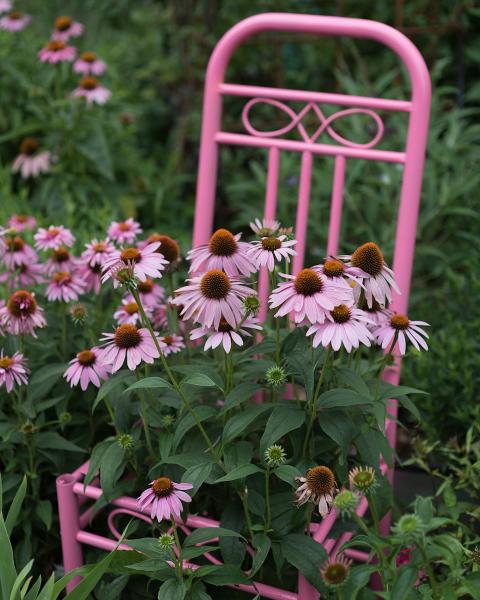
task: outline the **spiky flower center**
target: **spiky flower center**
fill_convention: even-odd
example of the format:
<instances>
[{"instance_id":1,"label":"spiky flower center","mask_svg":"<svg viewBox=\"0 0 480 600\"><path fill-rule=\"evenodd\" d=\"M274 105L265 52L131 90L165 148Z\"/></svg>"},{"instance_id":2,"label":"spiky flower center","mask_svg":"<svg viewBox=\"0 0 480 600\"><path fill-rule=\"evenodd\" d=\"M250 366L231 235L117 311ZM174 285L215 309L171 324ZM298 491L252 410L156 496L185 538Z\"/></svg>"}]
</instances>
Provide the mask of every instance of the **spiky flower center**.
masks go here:
<instances>
[{"instance_id":1,"label":"spiky flower center","mask_svg":"<svg viewBox=\"0 0 480 600\"><path fill-rule=\"evenodd\" d=\"M373 471L367 470L361 470L352 477L352 484L359 489L365 489L370 487L374 483L375 475Z\"/></svg>"},{"instance_id":2,"label":"spiky flower center","mask_svg":"<svg viewBox=\"0 0 480 600\"><path fill-rule=\"evenodd\" d=\"M79 352L77 355L77 359L80 365L87 367L91 366L95 363L96 357L94 353L90 350L86 350Z\"/></svg>"},{"instance_id":3,"label":"spiky flower center","mask_svg":"<svg viewBox=\"0 0 480 600\"><path fill-rule=\"evenodd\" d=\"M83 78L82 78L79 85L82 89L87 90L92 90L98 87L98 80L93 76L87 76ZM121 229L122 229L121 225L123 225L121 223L120 228ZM129 227L126 228L129 229Z\"/></svg>"},{"instance_id":4,"label":"spiky flower center","mask_svg":"<svg viewBox=\"0 0 480 600\"><path fill-rule=\"evenodd\" d=\"M127 248L122 251L120 256L122 261L127 263L130 262L138 263L140 261L141 257L141 253L137 248L129 247L131 248Z\"/></svg>"},{"instance_id":5,"label":"spiky flower center","mask_svg":"<svg viewBox=\"0 0 480 600\"><path fill-rule=\"evenodd\" d=\"M36 139L30 137L26 137L28 138L23 139L20 146L20 153L29 156L33 155L38 149L40 145Z\"/></svg>"},{"instance_id":6,"label":"spiky flower center","mask_svg":"<svg viewBox=\"0 0 480 600\"><path fill-rule=\"evenodd\" d=\"M272 228L267 227L264 227L260 228L257 235L261 237L269 237L273 233Z\"/></svg>"},{"instance_id":7,"label":"spiky flower center","mask_svg":"<svg viewBox=\"0 0 480 600\"><path fill-rule=\"evenodd\" d=\"M70 257L70 254L66 247L62 247L52 251L52 259L56 262L60 263L68 261Z\"/></svg>"},{"instance_id":8,"label":"spiky flower center","mask_svg":"<svg viewBox=\"0 0 480 600\"><path fill-rule=\"evenodd\" d=\"M53 275L53 281L56 283L60 285L65 285L71 282L72 278L69 272L63 271L59 271Z\"/></svg>"},{"instance_id":9,"label":"spiky flower center","mask_svg":"<svg viewBox=\"0 0 480 600\"><path fill-rule=\"evenodd\" d=\"M65 49L66 45L63 41L57 40L53 40L49 42L48 43L46 47L47 51L57 52L62 50Z\"/></svg>"},{"instance_id":10,"label":"spiky flower center","mask_svg":"<svg viewBox=\"0 0 480 600\"><path fill-rule=\"evenodd\" d=\"M407 316L399 314L396 314L391 317L390 321L391 327L397 330L404 330L408 329L409 325L409 320Z\"/></svg>"},{"instance_id":11,"label":"spiky flower center","mask_svg":"<svg viewBox=\"0 0 480 600\"><path fill-rule=\"evenodd\" d=\"M226 298L231 288L231 283L229 277L222 271L215 269L209 271L203 275L200 281L200 289L203 295L204 296L209 299L214 299L218 300Z\"/></svg>"},{"instance_id":12,"label":"spiky flower center","mask_svg":"<svg viewBox=\"0 0 480 600\"><path fill-rule=\"evenodd\" d=\"M262 248L267 251L274 252L274 251L279 249L282 245L281 240L273 236L269 237L266 237L263 239L261 241Z\"/></svg>"},{"instance_id":13,"label":"spiky flower center","mask_svg":"<svg viewBox=\"0 0 480 600\"><path fill-rule=\"evenodd\" d=\"M57 228L53 227L49 227L49 228L47 231L47 235L50 239L54 239L56 237L60 234L60 230Z\"/></svg>"},{"instance_id":14,"label":"spiky flower center","mask_svg":"<svg viewBox=\"0 0 480 600\"><path fill-rule=\"evenodd\" d=\"M73 22L72 18L67 16L59 16L55 21L55 29L59 31L64 31L68 30L71 26Z\"/></svg>"},{"instance_id":15,"label":"spiky flower center","mask_svg":"<svg viewBox=\"0 0 480 600\"><path fill-rule=\"evenodd\" d=\"M323 283L319 275L312 269L307 268L300 271L297 275L295 279L294 286L296 292L305 296L310 296L322 291L323 287Z\"/></svg>"},{"instance_id":16,"label":"spiky flower center","mask_svg":"<svg viewBox=\"0 0 480 600\"><path fill-rule=\"evenodd\" d=\"M338 585L344 582L348 574L348 570L344 564L335 562L327 566L324 571L324 578L327 583L331 585Z\"/></svg>"},{"instance_id":17,"label":"spiky flower center","mask_svg":"<svg viewBox=\"0 0 480 600\"><path fill-rule=\"evenodd\" d=\"M96 253L101 253L105 252L106 248L106 246L105 242L98 242L92 245L92 250Z\"/></svg>"},{"instance_id":18,"label":"spiky flower center","mask_svg":"<svg viewBox=\"0 0 480 600\"><path fill-rule=\"evenodd\" d=\"M233 329L229 323L222 317L220 320L218 328L218 332L219 331L223 333L232 331Z\"/></svg>"},{"instance_id":19,"label":"spiky flower center","mask_svg":"<svg viewBox=\"0 0 480 600\"><path fill-rule=\"evenodd\" d=\"M167 335L163 337L163 342L167 345L169 346L173 344L173 338L171 335Z\"/></svg>"},{"instance_id":20,"label":"spiky flower center","mask_svg":"<svg viewBox=\"0 0 480 600\"><path fill-rule=\"evenodd\" d=\"M344 264L340 260L334 259L327 259L324 264L323 268L323 272L327 277L331 278L338 277L342 276L344 269Z\"/></svg>"},{"instance_id":21,"label":"spiky flower center","mask_svg":"<svg viewBox=\"0 0 480 600\"><path fill-rule=\"evenodd\" d=\"M233 234L229 231L225 229L218 229L212 236L209 243L209 250L213 255L220 256L230 256L234 254L237 250L238 245Z\"/></svg>"},{"instance_id":22,"label":"spiky flower center","mask_svg":"<svg viewBox=\"0 0 480 600\"><path fill-rule=\"evenodd\" d=\"M86 51L81 54L80 58L84 61L89 63L93 63L96 59L96 55L95 53L90 51Z\"/></svg>"},{"instance_id":23,"label":"spiky flower center","mask_svg":"<svg viewBox=\"0 0 480 600\"><path fill-rule=\"evenodd\" d=\"M138 330L134 325L130 324L123 324L117 328L115 332L114 339L116 346L127 349L138 346L141 340L141 335Z\"/></svg>"},{"instance_id":24,"label":"spiky flower center","mask_svg":"<svg viewBox=\"0 0 480 600\"><path fill-rule=\"evenodd\" d=\"M127 222L122 222L118 224L119 229L124 232L126 231L130 231L132 228L131 224Z\"/></svg>"},{"instance_id":25,"label":"spiky flower center","mask_svg":"<svg viewBox=\"0 0 480 600\"><path fill-rule=\"evenodd\" d=\"M157 250L157 252L161 253L168 262L171 263L175 261L179 258L180 252L180 248L177 242L170 237L162 234L155 233L150 235L147 239L148 243L160 242L160 246Z\"/></svg>"},{"instance_id":26,"label":"spiky flower center","mask_svg":"<svg viewBox=\"0 0 480 600\"><path fill-rule=\"evenodd\" d=\"M331 469L325 466L317 466L308 470L306 477L307 486L309 490L318 496L332 492L335 485L335 477Z\"/></svg>"},{"instance_id":27,"label":"spiky flower center","mask_svg":"<svg viewBox=\"0 0 480 600\"><path fill-rule=\"evenodd\" d=\"M133 315L137 313L138 313L138 306L136 302L131 302L124 304L124 308L125 312L129 315Z\"/></svg>"},{"instance_id":28,"label":"spiky flower center","mask_svg":"<svg viewBox=\"0 0 480 600\"><path fill-rule=\"evenodd\" d=\"M382 310L382 306L379 303L375 298L372 298L372 305L373 306L369 307L366 299L363 293L361 295L358 302L358 308L365 311L372 313L374 313L378 312Z\"/></svg>"},{"instance_id":29,"label":"spiky flower center","mask_svg":"<svg viewBox=\"0 0 480 600\"><path fill-rule=\"evenodd\" d=\"M383 267L384 261L382 253L377 245L372 242L367 242L355 250L352 256L351 261L353 266L361 269L372 276L376 276L380 274Z\"/></svg>"},{"instance_id":30,"label":"spiky flower center","mask_svg":"<svg viewBox=\"0 0 480 600\"><path fill-rule=\"evenodd\" d=\"M331 311L331 315L333 319L336 323L344 323L350 320L351 316L351 311L346 305L342 304L342 305L337 306Z\"/></svg>"},{"instance_id":31,"label":"spiky flower center","mask_svg":"<svg viewBox=\"0 0 480 600\"><path fill-rule=\"evenodd\" d=\"M36 300L30 292L24 290L20 290L13 293L9 299L7 305L10 314L18 318L25 316L34 314L36 310L37 306Z\"/></svg>"},{"instance_id":32,"label":"spiky flower center","mask_svg":"<svg viewBox=\"0 0 480 600\"><path fill-rule=\"evenodd\" d=\"M151 293L153 290L154 284L152 279L151 278L147 278L144 282L139 282L137 287L138 287L139 292L146 294Z\"/></svg>"},{"instance_id":33,"label":"spiky flower center","mask_svg":"<svg viewBox=\"0 0 480 600\"><path fill-rule=\"evenodd\" d=\"M152 485L152 489L157 496L158 497L163 497L167 496L171 494L173 490L173 482L167 477L160 477L154 481Z\"/></svg>"},{"instance_id":34,"label":"spiky flower center","mask_svg":"<svg viewBox=\"0 0 480 600\"><path fill-rule=\"evenodd\" d=\"M5 357L0 358L0 369L7 369L12 366L13 362L14 363L13 359L7 356L3 356Z\"/></svg>"},{"instance_id":35,"label":"spiky flower center","mask_svg":"<svg viewBox=\"0 0 480 600\"><path fill-rule=\"evenodd\" d=\"M13 20L18 20L22 18L22 13L18 11L11 11L8 15L9 18Z\"/></svg>"},{"instance_id":36,"label":"spiky flower center","mask_svg":"<svg viewBox=\"0 0 480 600\"><path fill-rule=\"evenodd\" d=\"M25 245L24 241L23 240L20 236L16 236L11 238L7 238L6 242L9 251L14 252L22 251Z\"/></svg>"},{"instance_id":37,"label":"spiky flower center","mask_svg":"<svg viewBox=\"0 0 480 600\"><path fill-rule=\"evenodd\" d=\"M19 222L20 223L25 223L28 221L29 217L28 215L22 214L19 214L15 215L15 220Z\"/></svg>"}]
</instances>

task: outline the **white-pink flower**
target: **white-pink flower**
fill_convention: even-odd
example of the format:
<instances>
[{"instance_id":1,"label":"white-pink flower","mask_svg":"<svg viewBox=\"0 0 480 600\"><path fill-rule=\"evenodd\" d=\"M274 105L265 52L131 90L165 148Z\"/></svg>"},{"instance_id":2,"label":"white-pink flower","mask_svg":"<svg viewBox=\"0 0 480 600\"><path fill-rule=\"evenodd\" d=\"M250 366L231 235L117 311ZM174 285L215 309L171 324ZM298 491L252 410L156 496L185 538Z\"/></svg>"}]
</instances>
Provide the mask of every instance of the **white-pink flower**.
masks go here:
<instances>
[{"instance_id":1,"label":"white-pink flower","mask_svg":"<svg viewBox=\"0 0 480 600\"><path fill-rule=\"evenodd\" d=\"M111 243L109 239L99 241L95 239L85 245L86 249L81 255L81 261L93 267L96 266L100 266L109 258L113 255L116 250L115 246Z\"/></svg>"},{"instance_id":2,"label":"white-pink flower","mask_svg":"<svg viewBox=\"0 0 480 600\"><path fill-rule=\"evenodd\" d=\"M155 344L147 328L138 328L134 325L130 324L123 324L116 328L115 333L105 333L101 341L107 342L100 349L101 353L100 357L103 364L111 366L113 374L123 366L126 359L129 370L134 370L142 361L151 364L159 357L159 353ZM158 334L156 336L158 340Z\"/></svg>"},{"instance_id":3,"label":"white-pink flower","mask_svg":"<svg viewBox=\"0 0 480 600\"><path fill-rule=\"evenodd\" d=\"M241 234L234 235L229 231L225 229L219 229L212 236L208 244L200 246L191 250L187 254L187 258L191 263L189 271L195 273L216 269L223 271L230 277L235 277L241 275L248 276L257 270L252 260L248 255L248 251L251 247L249 243L240 241Z\"/></svg>"},{"instance_id":4,"label":"white-pink flower","mask_svg":"<svg viewBox=\"0 0 480 600\"><path fill-rule=\"evenodd\" d=\"M66 16L59 16L55 21L54 30L51 36L52 40L56 40L66 42L71 37L79 37L83 33L84 27L81 23L73 21L72 17Z\"/></svg>"},{"instance_id":5,"label":"white-pink flower","mask_svg":"<svg viewBox=\"0 0 480 600\"><path fill-rule=\"evenodd\" d=\"M347 352L351 352L352 348L358 348L360 343L370 347L372 339L372 336L367 326L370 322L365 312L353 307L348 307L342 304L336 307L327 314L327 318L324 323L318 323L311 326L307 332L307 336L313 335L312 343L313 347L317 347L320 343L324 347L331 346L334 351L338 351L343 344Z\"/></svg>"},{"instance_id":6,"label":"white-pink flower","mask_svg":"<svg viewBox=\"0 0 480 600\"><path fill-rule=\"evenodd\" d=\"M64 41L57 40L53 40L48 42L46 46L41 49L38 53L38 57L42 63L56 64L62 62L71 62L75 59L76 53L76 48L72 46L67 46Z\"/></svg>"},{"instance_id":7,"label":"white-pink flower","mask_svg":"<svg viewBox=\"0 0 480 600\"><path fill-rule=\"evenodd\" d=\"M280 223L274 219L263 219L255 218L254 222L250 222L250 227L254 233L256 233L259 238L274 236L280 227Z\"/></svg>"},{"instance_id":8,"label":"white-pink flower","mask_svg":"<svg viewBox=\"0 0 480 600\"><path fill-rule=\"evenodd\" d=\"M251 333L247 330L261 330L262 328L257 318L246 318L237 329L233 329L231 325L224 319L221 319L217 329L204 327L191 330L189 336L191 340L196 340L207 335L207 338L203 350L214 349L222 345L226 353L230 352L233 344L243 346L243 336L251 337Z\"/></svg>"},{"instance_id":9,"label":"white-pink flower","mask_svg":"<svg viewBox=\"0 0 480 600\"><path fill-rule=\"evenodd\" d=\"M237 279L233 279L221 270L213 269L202 275L188 279L189 285L176 289L176 297L172 300L173 304L183 307L181 314L184 320L192 319L206 327L218 328L222 318L235 329L242 321L244 314L243 299L253 293L251 289Z\"/></svg>"},{"instance_id":10,"label":"white-pink flower","mask_svg":"<svg viewBox=\"0 0 480 600\"><path fill-rule=\"evenodd\" d=\"M31 287L45 282L43 274L44 274L44 265L37 263L25 263L16 266L13 270L4 272L0 274L0 283L8 282L9 288L14 289Z\"/></svg>"},{"instance_id":11,"label":"white-pink flower","mask_svg":"<svg viewBox=\"0 0 480 600\"><path fill-rule=\"evenodd\" d=\"M97 76L101 75L105 72L106 68L106 63L102 60L98 59L94 52L87 51L82 53L78 59L74 62L73 68L74 72L79 74L86 75L92 75Z\"/></svg>"},{"instance_id":12,"label":"white-pink flower","mask_svg":"<svg viewBox=\"0 0 480 600\"><path fill-rule=\"evenodd\" d=\"M73 272L77 266L78 259L72 255L66 247L60 245L60 247L51 251L50 255L45 264L44 269L45 273L49 275L62 271Z\"/></svg>"},{"instance_id":13,"label":"white-pink flower","mask_svg":"<svg viewBox=\"0 0 480 600\"><path fill-rule=\"evenodd\" d=\"M108 237L119 245L128 244L133 244L137 236L143 231L139 223L132 218L130 218L122 222L113 221L108 228Z\"/></svg>"},{"instance_id":14,"label":"white-pink flower","mask_svg":"<svg viewBox=\"0 0 480 600\"><path fill-rule=\"evenodd\" d=\"M279 274L288 281L281 283L271 294L269 298L270 307L274 309L279 308L274 317L281 317L293 312L294 323L301 323L306 319L312 324L324 322L327 313L340 304L345 304L349 306L353 305L353 294L351 289L331 282L321 273L317 267L302 269L296 276Z\"/></svg>"},{"instance_id":15,"label":"white-pink flower","mask_svg":"<svg viewBox=\"0 0 480 600\"><path fill-rule=\"evenodd\" d=\"M8 226L16 231L21 232L27 229L33 230L36 226L36 220L33 216L22 214L12 214L8 222Z\"/></svg>"},{"instance_id":16,"label":"white-pink flower","mask_svg":"<svg viewBox=\"0 0 480 600\"><path fill-rule=\"evenodd\" d=\"M85 292L85 282L77 274L66 271L59 271L54 274L46 290L46 294L49 301L62 301L66 302L77 301L79 296Z\"/></svg>"},{"instance_id":17,"label":"white-pink flower","mask_svg":"<svg viewBox=\"0 0 480 600\"><path fill-rule=\"evenodd\" d=\"M13 11L0 19L0 28L12 32L18 32L22 30L29 24L31 20L31 16L25 15L18 11Z\"/></svg>"},{"instance_id":18,"label":"white-pink flower","mask_svg":"<svg viewBox=\"0 0 480 600\"><path fill-rule=\"evenodd\" d=\"M127 299L123 299L121 306L117 309L113 315L118 324L126 324L124 323L134 324L134 325L140 322L140 317L139 308L133 297ZM144 307L145 312L148 318L150 315L150 310L148 307Z\"/></svg>"},{"instance_id":19,"label":"white-pink flower","mask_svg":"<svg viewBox=\"0 0 480 600\"><path fill-rule=\"evenodd\" d=\"M7 12L11 10L12 8L12 4L10 0L0 0L0 13Z\"/></svg>"},{"instance_id":20,"label":"white-pink flower","mask_svg":"<svg viewBox=\"0 0 480 600\"><path fill-rule=\"evenodd\" d=\"M141 494L137 501L138 509L143 512L149 512L152 519L156 518L160 522L167 519L174 519L179 520L183 509L182 502L190 503L192 498L184 492L193 488L193 485L189 483L177 483L166 477L160 477L150 483L150 487Z\"/></svg>"},{"instance_id":21,"label":"white-pink flower","mask_svg":"<svg viewBox=\"0 0 480 600\"><path fill-rule=\"evenodd\" d=\"M165 298L165 292L164 288L157 284L150 278L146 278L145 281L138 281L137 290L139 294L142 305L146 308L152 309L158 306ZM134 301L132 294L128 294L124 297L129 301Z\"/></svg>"},{"instance_id":22,"label":"white-pink flower","mask_svg":"<svg viewBox=\"0 0 480 600\"><path fill-rule=\"evenodd\" d=\"M419 326L429 326L429 324L423 321L412 321L405 315L397 314L393 314L387 322L374 331L374 336L377 342L384 350L391 347L395 340L398 341L398 347L401 355L405 354L406 350L406 341L409 340L417 350L423 349L428 351L428 346L424 339L429 337L426 331Z\"/></svg>"},{"instance_id":23,"label":"white-pink flower","mask_svg":"<svg viewBox=\"0 0 480 600\"><path fill-rule=\"evenodd\" d=\"M0 388L4 384L8 393L12 391L14 384L20 385L28 383L28 375L29 371L26 365L26 360L20 352L16 352L11 356L5 355L3 348L0 353Z\"/></svg>"},{"instance_id":24,"label":"white-pink flower","mask_svg":"<svg viewBox=\"0 0 480 600\"><path fill-rule=\"evenodd\" d=\"M328 257L323 264L313 268L323 274L329 280L333 283L347 287L362 289L362 270L348 265L333 256Z\"/></svg>"},{"instance_id":25,"label":"white-pink flower","mask_svg":"<svg viewBox=\"0 0 480 600\"><path fill-rule=\"evenodd\" d=\"M6 266L11 271L24 264L32 263L37 261L38 256L34 249L30 246L20 237L20 236L14 235L16 236L7 236L5 239L5 245L0 246L0 255L2 260Z\"/></svg>"},{"instance_id":26,"label":"white-pink flower","mask_svg":"<svg viewBox=\"0 0 480 600\"><path fill-rule=\"evenodd\" d=\"M84 77L79 83L78 87L72 93L73 97L84 97L88 105L96 104L101 105L106 103L111 96L111 91L100 84L94 76L89 75Z\"/></svg>"},{"instance_id":27,"label":"white-pink flower","mask_svg":"<svg viewBox=\"0 0 480 600\"><path fill-rule=\"evenodd\" d=\"M38 306L34 294L24 290L17 290L9 298L5 306L0 308L0 326L13 335L31 335L36 338L35 329L45 327L47 323L44 317L42 308Z\"/></svg>"},{"instance_id":28,"label":"white-pink flower","mask_svg":"<svg viewBox=\"0 0 480 600\"><path fill-rule=\"evenodd\" d=\"M93 348L84 350L78 353L75 358L70 361L69 366L63 375L72 388L80 384L81 389L85 391L90 383L97 387L101 386L101 380L107 381L110 368L102 363L100 359L100 353L98 348L94 347Z\"/></svg>"},{"instance_id":29,"label":"white-pink flower","mask_svg":"<svg viewBox=\"0 0 480 600\"><path fill-rule=\"evenodd\" d=\"M162 272L168 263L164 258L157 250L160 244L157 242L148 245L141 250L134 247L129 247L122 250L117 250L102 264L102 282L106 281L111 277L113 277L115 288L120 284L116 276L120 272L127 270L140 281L146 281L148 277L153 278L162 278Z\"/></svg>"},{"instance_id":30,"label":"white-pink flower","mask_svg":"<svg viewBox=\"0 0 480 600\"><path fill-rule=\"evenodd\" d=\"M36 250L47 250L51 249L55 250L63 246L71 247L75 240L75 238L70 230L61 225L56 227L52 225L47 228L39 228L37 232L34 236Z\"/></svg>"},{"instance_id":31,"label":"white-pink flower","mask_svg":"<svg viewBox=\"0 0 480 600\"><path fill-rule=\"evenodd\" d=\"M174 353L178 353L186 347L182 337L174 333L172 333L160 337L160 346L162 353L166 356Z\"/></svg>"},{"instance_id":32,"label":"white-pink flower","mask_svg":"<svg viewBox=\"0 0 480 600\"><path fill-rule=\"evenodd\" d=\"M285 260L289 263L291 257L297 254L293 247L298 242L295 240L287 240L287 236L281 235L277 237L274 236L264 237L260 240L251 242L251 247L246 251L257 268L266 267L272 273L275 269L275 263Z\"/></svg>"},{"instance_id":33,"label":"white-pink flower","mask_svg":"<svg viewBox=\"0 0 480 600\"><path fill-rule=\"evenodd\" d=\"M20 146L20 153L15 159L12 165L12 171L15 173L20 171L22 178L26 179L30 177L36 177L41 173L46 173L50 171L51 155L50 151L41 151L39 142L36 139L28 137L23 140Z\"/></svg>"}]
</instances>

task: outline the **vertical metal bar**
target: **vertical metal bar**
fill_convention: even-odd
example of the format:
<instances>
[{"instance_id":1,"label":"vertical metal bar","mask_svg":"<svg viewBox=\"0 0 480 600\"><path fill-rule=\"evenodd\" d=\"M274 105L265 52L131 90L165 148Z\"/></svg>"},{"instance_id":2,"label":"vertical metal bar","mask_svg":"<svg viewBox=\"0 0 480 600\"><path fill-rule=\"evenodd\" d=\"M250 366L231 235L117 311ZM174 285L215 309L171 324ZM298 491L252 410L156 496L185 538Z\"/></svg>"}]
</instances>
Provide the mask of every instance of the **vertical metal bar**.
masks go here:
<instances>
[{"instance_id":1,"label":"vertical metal bar","mask_svg":"<svg viewBox=\"0 0 480 600\"><path fill-rule=\"evenodd\" d=\"M310 196L312 165L313 161L312 154L308 151L302 152L300 180L296 219L295 235L297 240L296 250L298 254L294 257L293 266L293 273L296 274L302 269L303 265L306 242L308 216Z\"/></svg>"},{"instance_id":2,"label":"vertical metal bar","mask_svg":"<svg viewBox=\"0 0 480 600\"><path fill-rule=\"evenodd\" d=\"M65 474L60 476L56 480L56 486L59 516L64 569L65 574L83 565L83 556L82 547L77 539L77 535L80 530L80 517L78 499L74 491L74 485L78 480L73 474ZM75 576L66 587L68 592L74 589L81 580L81 576Z\"/></svg>"},{"instance_id":3,"label":"vertical metal bar","mask_svg":"<svg viewBox=\"0 0 480 600\"><path fill-rule=\"evenodd\" d=\"M339 241L342 213L344 189L346 164L345 157L338 155L335 160L331 204L327 248L327 256L333 255L337 255Z\"/></svg>"}]
</instances>

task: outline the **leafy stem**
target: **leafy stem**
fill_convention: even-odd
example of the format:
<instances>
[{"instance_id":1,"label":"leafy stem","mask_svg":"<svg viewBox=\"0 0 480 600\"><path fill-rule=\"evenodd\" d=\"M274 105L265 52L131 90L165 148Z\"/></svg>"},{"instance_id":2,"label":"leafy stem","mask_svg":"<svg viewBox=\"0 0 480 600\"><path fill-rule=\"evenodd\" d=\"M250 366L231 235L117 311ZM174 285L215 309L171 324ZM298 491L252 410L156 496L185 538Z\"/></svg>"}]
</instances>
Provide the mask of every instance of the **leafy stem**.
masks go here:
<instances>
[{"instance_id":1,"label":"leafy stem","mask_svg":"<svg viewBox=\"0 0 480 600\"><path fill-rule=\"evenodd\" d=\"M328 363L330 358L331 350L330 345L326 350L324 360L321 371L310 406L310 416L304 441L303 454L306 455L308 446L316 415L317 411L317 404L321 389L325 376L327 368Z\"/></svg>"}]
</instances>

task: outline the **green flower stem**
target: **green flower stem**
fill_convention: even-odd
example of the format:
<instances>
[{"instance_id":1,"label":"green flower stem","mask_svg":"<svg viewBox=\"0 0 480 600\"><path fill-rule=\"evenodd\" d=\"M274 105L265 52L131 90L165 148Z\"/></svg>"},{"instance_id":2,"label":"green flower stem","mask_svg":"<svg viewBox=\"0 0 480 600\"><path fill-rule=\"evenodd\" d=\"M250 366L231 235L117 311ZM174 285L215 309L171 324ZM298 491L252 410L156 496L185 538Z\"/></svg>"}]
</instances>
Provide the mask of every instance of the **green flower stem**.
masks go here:
<instances>
[{"instance_id":1,"label":"green flower stem","mask_svg":"<svg viewBox=\"0 0 480 600\"><path fill-rule=\"evenodd\" d=\"M268 464L265 471L265 505L266 509L265 524L265 532L269 531L271 524L271 514L270 491L270 467Z\"/></svg>"},{"instance_id":2,"label":"green flower stem","mask_svg":"<svg viewBox=\"0 0 480 600\"><path fill-rule=\"evenodd\" d=\"M309 442L315 419L317 410L317 404L318 398L320 394L321 388L325 377L327 365L329 361L332 347L328 346L320 375L317 384L311 404L310 418L307 425L307 429L304 441L303 451L303 455L306 455Z\"/></svg>"},{"instance_id":3,"label":"green flower stem","mask_svg":"<svg viewBox=\"0 0 480 600\"><path fill-rule=\"evenodd\" d=\"M428 576L431 586L434 599L440 599L441 595L439 590L439 586L433 571L431 564L429 560L425 549L423 539L417 546L419 550L423 560Z\"/></svg>"},{"instance_id":4,"label":"green flower stem","mask_svg":"<svg viewBox=\"0 0 480 600\"><path fill-rule=\"evenodd\" d=\"M382 584L382 588L387 591L386 581L385 583L384 574L386 570L385 559L385 555L383 551L378 552L378 557L380 565L379 573ZM361 517L356 513L353 513L353 517L355 521L366 536L370 539L370 532L368 528Z\"/></svg>"},{"instance_id":5,"label":"green flower stem","mask_svg":"<svg viewBox=\"0 0 480 600\"><path fill-rule=\"evenodd\" d=\"M179 557L175 561L177 565L179 579L183 579L183 561L181 558L182 547L180 541L175 521L173 518L171 520L173 533L175 541L175 544L179 553Z\"/></svg>"},{"instance_id":6,"label":"green flower stem","mask_svg":"<svg viewBox=\"0 0 480 600\"><path fill-rule=\"evenodd\" d=\"M247 528L251 539L253 539L253 527L251 517L249 510L248 505L247 493L243 492L237 490L239 496L242 503L243 508L246 521Z\"/></svg>"},{"instance_id":7,"label":"green flower stem","mask_svg":"<svg viewBox=\"0 0 480 600\"><path fill-rule=\"evenodd\" d=\"M378 513L376 505L374 498L372 494L368 494L367 496L368 504L374 525L375 531L378 536L380 536L380 522Z\"/></svg>"},{"instance_id":8,"label":"green flower stem","mask_svg":"<svg viewBox=\"0 0 480 600\"><path fill-rule=\"evenodd\" d=\"M62 324L61 337L61 343L62 361L67 359L66 355L67 337L67 305L62 302L61 307L62 317L61 326Z\"/></svg>"},{"instance_id":9,"label":"green flower stem","mask_svg":"<svg viewBox=\"0 0 480 600\"><path fill-rule=\"evenodd\" d=\"M113 408L107 395L106 397L105 395L104 399L103 399L108 412L114 428L118 436L119 432L116 426L114 413Z\"/></svg>"},{"instance_id":10,"label":"green flower stem","mask_svg":"<svg viewBox=\"0 0 480 600\"><path fill-rule=\"evenodd\" d=\"M337 600L344 600L344 596L343 591L341 587L337 587L336 592Z\"/></svg>"},{"instance_id":11,"label":"green flower stem","mask_svg":"<svg viewBox=\"0 0 480 600\"><path fill-rule=\"evenodd\" d=\"M176 307L167 306L169 311L172 317L174 328L175 333L178 334L179 332L178 314L176 308ZM175 290L174 282L174 278L173 273L169 266L167 276L169 293L172 298L174 297L174 288Z\"/></svg>"},{"instance_id":12,"label":"green flower stem","mask_svg":"<svg viewBox=\"0 0 480 600\"><path fill-rule=\"evenodd\" d=\"M152 445L148 417L148 413L147 408L145 403L144 394L142 390L138 390L138 396L140 400L142 421L145 434L147 448L150 455L153 459L155 457L155 453ZM135 375L138 382L140 377L137 371L135 371Z\"/></svg>"}]
</instances>

